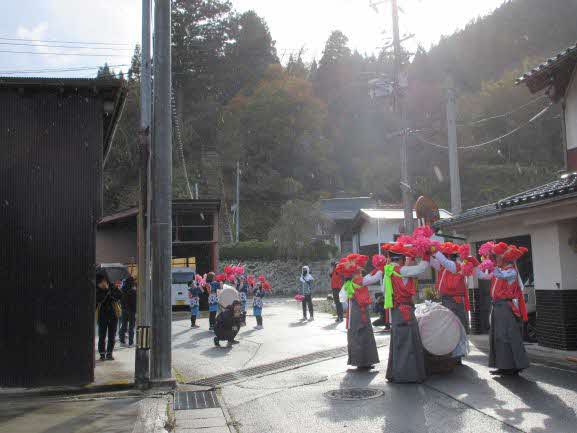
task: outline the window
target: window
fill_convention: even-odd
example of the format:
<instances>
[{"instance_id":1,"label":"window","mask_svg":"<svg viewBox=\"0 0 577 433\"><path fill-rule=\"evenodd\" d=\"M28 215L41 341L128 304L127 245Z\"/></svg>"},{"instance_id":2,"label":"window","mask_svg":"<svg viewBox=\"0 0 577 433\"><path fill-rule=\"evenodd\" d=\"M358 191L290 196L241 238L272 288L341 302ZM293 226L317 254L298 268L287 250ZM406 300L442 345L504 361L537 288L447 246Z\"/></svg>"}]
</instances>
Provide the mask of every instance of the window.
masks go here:
<instances>
[{"instance_id":1,"label":"window","mask_svg":"<svg viewBox=\"0 0 577 433\"><path fill-rule=\"evenodd\" d=\"M191 272L190 273L186 272L180 272L176 273L173 273L172 276L173 284L188 284L189 282L194 280L195 276L195 274Z\"/></svg>"}]
</instances>

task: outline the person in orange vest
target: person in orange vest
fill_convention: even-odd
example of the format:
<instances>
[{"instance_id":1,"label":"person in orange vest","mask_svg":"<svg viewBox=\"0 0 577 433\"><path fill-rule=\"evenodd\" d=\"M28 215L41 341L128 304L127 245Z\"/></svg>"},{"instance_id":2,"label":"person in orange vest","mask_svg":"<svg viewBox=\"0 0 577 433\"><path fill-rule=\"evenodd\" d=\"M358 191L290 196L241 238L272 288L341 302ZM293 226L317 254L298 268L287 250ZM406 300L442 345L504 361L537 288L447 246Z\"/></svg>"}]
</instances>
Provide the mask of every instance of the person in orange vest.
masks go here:
<instances>
[{"instance_id":1,"label":"person in orange vest","mask_svg":"<svg viewBox=\"0 0 577 433\"><path fill-rule=\"evenodd\" d=\"M332 261L330 274L331 282L331 288L336 311L337 315L335 322L338 323L342 322L344 317L343 310L343 306L339 298L339 294L341 289L343 285L343 279L341 275L336 271L337 263Z\"/></svg>"},{"instance_id":2,"label":"person in orange vest","mask_svg":"<svg viewBox=\"0 0 577 433\"><path fill-rule=\"evenodd\" d=\"M522 322L527 320L527 314L525 302L522 290L522 284L516 264L517 260L529 250L523 247L518 247L501 242L492 247L492 252L496 265L492 272L484 272L478 269L477 274L478 278L491 281L490 290L492 302L490 337L489 367L497 369L490 373L496 375L518 375L520 371L529 367L529 363L522 339Z\"/></svg>"},{"instance_id":3,"label":"person in orange vest","mask_svg":"<svg viewBox=\"0 0 577 433\"><path fill-rule=\"evenodd\" d=\"M400 243L393 244L387 244L382 248L389 253L390 261L384 268L384 272L380 270L373 275L367 275L362 282L365 286L378 283L382 280L385 290L385 308L391 308L391 335L389 345L389 356L386 377L389 382L402 383L422 383L426 378L424 352L416 318L415 319L413 297L416 293L415 277L423 273L429 266L428 260L424 259L417 265L408 265L408 259L415 259L415 250Z\"/></svg>"},{"instance_id":4,"label":"person in orange vest","mask_svg":"<svg viewBox=\"0 0 577 433\"><path fill-rule=\"evenodd\" d=\"M351 254L339 262L335 269L345 280L342 289L346 294L348 301L348 307L346 325L347 331L348 365L356 366L359 370L369 370L379 363L379 357L370 317L369 307L372 301L368 288L363 283L362 271L367 264L368 256L356 254Z\"/></svg>"}]
</instances>

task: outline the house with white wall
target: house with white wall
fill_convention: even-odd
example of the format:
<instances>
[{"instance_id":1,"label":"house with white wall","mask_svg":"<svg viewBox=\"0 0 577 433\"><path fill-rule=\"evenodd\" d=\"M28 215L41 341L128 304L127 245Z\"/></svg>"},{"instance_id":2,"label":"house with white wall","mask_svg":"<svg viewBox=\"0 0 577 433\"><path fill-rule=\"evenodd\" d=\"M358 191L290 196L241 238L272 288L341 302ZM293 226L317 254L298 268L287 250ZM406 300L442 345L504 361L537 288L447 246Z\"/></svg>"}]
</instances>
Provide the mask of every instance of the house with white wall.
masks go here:
<instances>
[{"instance_id":1,"label":"house with white wall","mask_svg":"<svg viewBox=\"0 0 577 433\"><path fill-rule=\"evenodd\" d=\"M530 251L519 264L521 277L527 285L533 288L525 297L536 296L528 302L534 303L536 311L531 319L536 327L537 342L543 346L566 350L577 350L577 76L577 45L574 45L526 73L516 81L520 84L525 84L533 94L544 90L553 102L562 104L563 109L564 139L566 150L566 174L547 184L502 199L495 203L467 210L452 218L436 222L435 227L442 232L456 232L465 236L473 248L489 240L509 242L528 247ZM489 290L485 282L474 281L470 290L472 302L472 331L478 333L486 332L490 307Z\"/></svg>"},{"instance_id":2,"label":"house with white wall","mask_svg":"<svg viewBox=\"0 0 577 433\"><path fill-rule=\"evenodd\" d=\"M370 255L375 254L379 251L379 245L385 243L394 242L401 231L404 219L404 211L402 205L399 204L395 205L384 205L377 208L365 209L360 209L352 222L352 252ZM452 214L445 210L439 209L439 215L441 219L451 218ZM417 225L417 219L416 212L413 211L414 224ZM442 241L443 237L436 239Z\"/></svg>"}]
</instances>

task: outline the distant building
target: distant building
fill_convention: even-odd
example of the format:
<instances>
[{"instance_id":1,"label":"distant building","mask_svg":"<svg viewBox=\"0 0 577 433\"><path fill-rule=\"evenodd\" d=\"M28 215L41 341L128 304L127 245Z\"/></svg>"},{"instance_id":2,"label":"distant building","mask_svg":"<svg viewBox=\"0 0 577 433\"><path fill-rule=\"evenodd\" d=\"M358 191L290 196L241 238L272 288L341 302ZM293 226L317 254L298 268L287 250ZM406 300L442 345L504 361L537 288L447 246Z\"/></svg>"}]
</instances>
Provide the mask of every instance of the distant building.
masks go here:
<instances>
[{"instance_id":1,"label":"distant building","mask_svg":"<svg viewBox=\"0 0 577 433\"><path fill-rule=\"evenodd\" d=\"M174 199L172 203L173 209L172 223L173 227L172 251L173 265L178 265L195 267L199 273L207 273L218 268L218 228L220 200L192 200ZM121 263L135 269L137 261L137 223L138 207L103 217L98 224L96 240L96 263Z\"/></svg>"},{"instance_id":2,"label":"distant building","mask_svg":"<svg viewBox=\"0 0 577 433\"><path fill-rule=\"evenodd\" d=\"M341 254L351 252L353 248L353 240L351 226L353 221L360 209L376 207L377 202L370 197L352 197L348 198L340 198L324 199L320 200L321 213L332 223L332 228L327 236L337 247Z\"/></svg>"},{"instance_id":3,"label":"distant building","mask_svg":"<svg viewBox=\"0 0 577 433\"><path fill-rule=\"evenodd\" d=\"M377 254L379 244L390 242L394 242L398 236L404 220L404 211L401 205L388 205L370 209L360 209L352 222L352 237L353 241L352 252L369 255ZM438 211L442 220L453 216L447 211L442 209ZM413 212L414 221L416 226L417 220L416 213Z\"/></svg>"},{"instance_id":4,"label":"distant building","mask_svg":"<svg viewBox=\"0 0 577 433\"><path fill-rule=\"evenodd\" d=\"M120 80L104 80L0 77L0 81L0 299L0 386L28 387L33 386L87 384L94 380L95 249L96 224L102 213L102 172L127 93Z\"/></svg>"},{"instance_id":5,"label":"distant building","mask_svg":"<svg viewBox=\"0 0 577 433\"><path fill-rule=\"evenodd\" d=\"M500 200L495 203L467 210L453 218L437 222L436 227L442 231L455 230L466 236L474 248L486 241L491 240L510 242L529 248L530 252L519 262L519 271L527 289L525 296L532 311L530 329L536 329L537 342L543 346L567 350L577 350L577 174L577 114L577 44L522 75L516 82L526 84L532 94L546 89L551 100L562 104L564 125L563 133L566 147L566 166L568 173L559 179ZM485 282L475 282L472 291L472 331L478 333L487 332L490 306L489 288Z\"/></svg>"}]
</instances>

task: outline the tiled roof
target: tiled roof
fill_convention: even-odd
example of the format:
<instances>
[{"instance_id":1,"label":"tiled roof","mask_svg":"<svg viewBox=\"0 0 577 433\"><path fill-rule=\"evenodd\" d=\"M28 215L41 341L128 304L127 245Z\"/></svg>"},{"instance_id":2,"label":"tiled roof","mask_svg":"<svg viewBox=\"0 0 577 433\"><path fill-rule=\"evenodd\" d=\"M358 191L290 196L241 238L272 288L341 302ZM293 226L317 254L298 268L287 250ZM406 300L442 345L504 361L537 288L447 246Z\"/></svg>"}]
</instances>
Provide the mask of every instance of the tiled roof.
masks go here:
<instances>
[{"instance_id":1,"label":"tiled roof","mask_svg":"<svg viewBox=\"0 0 577 433\"><path fill-rule=\"evenodd\" d=\"M367 208L374 207L376 204L375 200L369 197L353 197L351 198L346 198L324 199L320 200L321 206L321 212L331 219L336 220L352 220L361 208Z\"/></svg>"},{"instance_id":2,"label":"tiled roof","mask_svg":"<svg viewBox=\"0 0 577 433\"><path fill-rule=\"evenodd\" d=\"M568 194L577 192L577 175L573 174L569 174L560 179L515 195L508 197L497 202L497 207L501 209L514 207Z\"/></svg>"},{"instance_id":3,"label":"tiled roof","mask_svg":"<svg viewBox=\"0 0 577 433\"><path fill-rule=\"evenodd\" d=\"M435 223L433 227L441 229L439 228L449 227L455 224L461 223L466 221L478 219L494 215L500 213L495 203L469 209L464 211L458 215L451 218L441 220Z\"/></svg>"},{"instance_id":4,"label":"tiled roof","mask_svg":"<svg viewBox=\"0 0 577 433\"><path fill-rule=\"evenodd\" d=\"M565 49L549 59L523 74L523 76L519 77L516 81L517 84L522 83L530 79L535 76L547 71L557 66L569 58L577 58L577 43Z\"/></svg>"},{"instance_id":5,"label":"tiled roof","mask_svg":"<svg viewBox=\"0 0 577 433\"><path fill-rule=\"evenodd\" d=\"M484 218L505 213L527 205L537 204L541 201L556 199L560 199L577 196L577 174L568 174L557 180L520 193L500 200L495 203L469 209L454 217L449 219L439 221L434 224L435 228L441 229L465 222Z\"/></svg>"}]
</instances>

